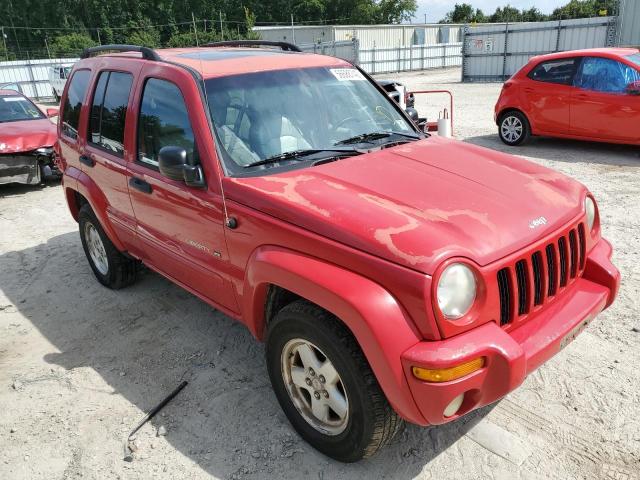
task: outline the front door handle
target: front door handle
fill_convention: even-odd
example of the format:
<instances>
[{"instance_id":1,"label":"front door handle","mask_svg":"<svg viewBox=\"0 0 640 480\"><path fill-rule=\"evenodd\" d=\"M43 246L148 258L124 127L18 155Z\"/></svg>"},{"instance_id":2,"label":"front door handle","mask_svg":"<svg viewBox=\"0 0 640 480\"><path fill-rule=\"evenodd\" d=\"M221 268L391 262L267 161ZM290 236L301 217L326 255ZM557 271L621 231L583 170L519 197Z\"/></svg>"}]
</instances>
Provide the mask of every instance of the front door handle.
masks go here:
<instances>
[{"instance_id":1,"label":"front door handle","mask_svg":"<svg viewBox=\"0 0 640 480\"><path fill-rule=\"evenodd\" d=\"M152 192L152 185L147 182L141 179L136 177L132 177L129 181L129 185L134 188L144 193L151 194Z\"/></svg>"},{"instance_id":2,"label":"front door handle","mask_svg":"<svg viewBox=\"0 0 640 480\"><path fill-rule=\"evenodd\" d=\"M94 167L95 165L95 160L94 160L90 157L87 155L82 155L79 157L79 161L83 164L89 167Z\"/></svg>"}]
</instances>

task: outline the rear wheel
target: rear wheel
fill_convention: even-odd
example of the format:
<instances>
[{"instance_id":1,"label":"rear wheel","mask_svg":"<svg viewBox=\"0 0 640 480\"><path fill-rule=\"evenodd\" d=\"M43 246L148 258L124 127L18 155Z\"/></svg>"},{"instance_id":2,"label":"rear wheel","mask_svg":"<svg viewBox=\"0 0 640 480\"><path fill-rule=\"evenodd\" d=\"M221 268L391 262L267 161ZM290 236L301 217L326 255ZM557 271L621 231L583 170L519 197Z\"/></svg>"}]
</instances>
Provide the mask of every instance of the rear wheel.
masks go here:
<instances>
[{"instance_id":1,"label":"rear wheel","mask_svg":"<svg viewBox=\"0 0 640 480\"><path fill-rule=\"evenodd\" d=\"M499 122L499 135L501 140L506 144L512 146L522 145L523 143L527 142L530 137L530 125L525 115L518 111L509 111L502 115Z\"/></svg>"},{"instance_id":2,"label":"rear wheel","mask_svg":"<svg viewBox=\"0 0 640 480\"><path fill-rule=\"evenodd\" d=\"M280 405L295 429L309 443L324 454L343 462L353 462L372 455L382 447L389 443L404 424L389 404L355 339L339 320L324 310L302 299L283 308L271 323L267 334L266 351L267 367L272 384Z\"/></svg>"},{"instance_id":3,"label":"rear wheel","mask_svg":"<svg viewBox=\"0 0 640 480\"><path fill-rule=\"evenodd\" d=\"M92 270L100 283L109 288L120 289L135 282L139 265L138 261L127 257L117 250L105 233L89 204L84 204L81 208L78 215L80 234L82 245Z\"/></svg>"}]
</instances>

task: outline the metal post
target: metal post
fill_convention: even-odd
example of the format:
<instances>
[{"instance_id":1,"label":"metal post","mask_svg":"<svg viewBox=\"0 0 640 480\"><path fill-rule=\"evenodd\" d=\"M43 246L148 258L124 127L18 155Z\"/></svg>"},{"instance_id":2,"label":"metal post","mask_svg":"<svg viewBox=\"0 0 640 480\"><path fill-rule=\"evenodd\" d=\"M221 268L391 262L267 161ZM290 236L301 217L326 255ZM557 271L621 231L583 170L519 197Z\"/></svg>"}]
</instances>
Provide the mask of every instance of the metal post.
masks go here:
<instances>
[{"instance_id":1,"label":"metal post","mask_svg":"<svg viewBox=\"0 0 640 480\"><path fill-rule=\"evenodd\" d=\"M98 27L97 31L97 35L99 44L102 45L100 34L100 30Z\"/></svg>"},{"instance_id":2,"label":"metal post","mask_svg":"<svg viewBox=\"0 0 640 480\"><path fill-rule=\"evenodd\" d=\"M409 67L409 71L412 71L413 69L413 45L411 45L409 46L410 52L410 58Z\"/></svg>"},{"instance_id":3,"label":"metal post","mask_svg":"<svg viewBox=\"0 0 640 480\"><path fill-rule=\"evenodd\" d=\"M506 76L506 70L507 56L508 46L509 26L509 22L507 22L505 28L505 34L504 49L503 62L503 66L502 79L505 80Z\"/></svg>"},{"instance_id":4,"label":"metal post","mask_svg":"<svg viewBox=\"0 0 640 480\"><path fill-rule=\"evenodd\" d=\"M44 41L46 49L48 54L48 57L51 61L51 56L48 44L47 38L45 35Z\"/></svg>"},{"instance_id":5,"label":"metal post","mask_svg":"<svg viewBox=\"0 0 640 480\"><path fill-rule=\"evenodd\" d=\"M294 19L293 14L291 14L291 23L292 39L292 43L294 44L296 43L295 36Z\"/></svg>"},{"instance_id":6,"label":"metal post","mask_svg":"<svg viewBox=\"0 0 640 480\"><path fill-rule=\"evenodd\" d=\"M375 66L376 58L375 60L376 45L375 41L374 41L371 52L371 73L372 75L375 74Z\"/></svg>"},{"instance_id":7,"label":"metal post","mask_svg":"<svg viewBox=\"0 0 640 480\"><path fill-rule=\"evenodd\" d=\"M561 17L558 21L557 29L556 46L555 51L558 52L560 47L561 27Z\"/></svg>"},{"instance_id":8,"label":"metal post","mask_svg":"<svg viewBox=\"0 0 640 480\"><path fill-rule=\"evenodd\" d=\"M397 51L397 71L400 72L401 70L401 51L400 42Z\"/></svg>"},{"instance_id":9,"label":"metal post","mask_svg":"<svg viewBox=\"0 0 640 480\"><path fill-rule=\"evenodd\" d=\"M220 28L221 30L221 39L224 40L224 33L223 26L222 15L222 11L219 11Z\"/></svg>"},{"instance_id":10,"label":"metal post","mask_svg":"<svg viewBox=\"0 0 640 480\"><path fill-rule=\"evenodd\" d=\"M423 43L421 47L421 69L424 70L425 68L425 44ZM426 18L426 13L425 16ZM425 39L426 41L426 38Z\"/></svg>"},{"instance_id":11,"label":"metal post","mask_svg":"<svg viewBox=\"0 0 640 480\"><path fill-rule=\"evenodd\" d=\"M192 20L194 31L195 38L196 42L196 46L200 47L199 46L199 44L197 30L195 18L193 11L192 14Z\"/></svg>"}]
</instances>

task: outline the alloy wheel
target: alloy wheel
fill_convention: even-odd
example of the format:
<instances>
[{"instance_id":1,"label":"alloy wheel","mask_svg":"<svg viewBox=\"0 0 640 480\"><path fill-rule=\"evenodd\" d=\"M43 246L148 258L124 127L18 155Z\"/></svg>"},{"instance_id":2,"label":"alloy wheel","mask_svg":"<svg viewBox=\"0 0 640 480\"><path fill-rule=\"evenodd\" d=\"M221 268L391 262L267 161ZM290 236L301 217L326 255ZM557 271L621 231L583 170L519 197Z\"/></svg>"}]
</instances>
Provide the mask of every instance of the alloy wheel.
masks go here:
<instances>
[{"instance_id":1,"label":"alloy wheel","mask_svg":"<svg viewBox=\"0 0 640 480\"><path fill-rule=\"evenodd\" d=\"M306 340L298 338L289 341L283 348L281 358L281 368L285 386L294 405L302 417L313 427L321 433L333 436L338 435L347 428L349 417L349 402L342 379L330 360L317 346Z\"/></svg>"}]
</instances>

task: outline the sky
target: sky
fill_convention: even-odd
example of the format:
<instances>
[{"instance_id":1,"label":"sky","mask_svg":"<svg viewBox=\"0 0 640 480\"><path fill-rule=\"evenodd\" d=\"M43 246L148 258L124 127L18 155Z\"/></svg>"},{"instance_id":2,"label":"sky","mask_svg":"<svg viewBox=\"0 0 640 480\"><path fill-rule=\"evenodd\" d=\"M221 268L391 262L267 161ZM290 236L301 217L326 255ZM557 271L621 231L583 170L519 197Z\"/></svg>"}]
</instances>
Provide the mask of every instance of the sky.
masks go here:
<instances>
[{"instance_id":1,"label":"sky","mask_svg":"<svg viewBox=\"0 0 640 480\"><path fill-rule=\"evenodd\" d=\"M536 7L543 13L551 13L553 9L566 4L568 0L474 0L418 0L418 8L416 12L415 21L424 22L424 14L426 13L428 23L435 23L442 19L446 13L453 9L456 2L461 3L470 3L475 8L479 8L486 14L490 14L494 12L497 7L502 7L508 4L519 9Z\"/></svg>"}]
</instances>

